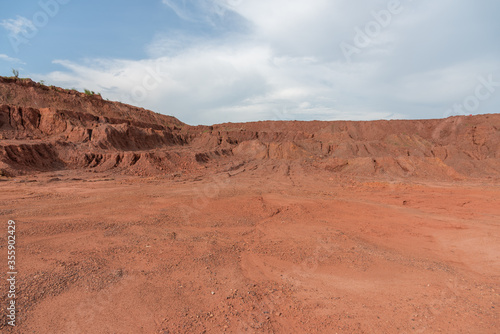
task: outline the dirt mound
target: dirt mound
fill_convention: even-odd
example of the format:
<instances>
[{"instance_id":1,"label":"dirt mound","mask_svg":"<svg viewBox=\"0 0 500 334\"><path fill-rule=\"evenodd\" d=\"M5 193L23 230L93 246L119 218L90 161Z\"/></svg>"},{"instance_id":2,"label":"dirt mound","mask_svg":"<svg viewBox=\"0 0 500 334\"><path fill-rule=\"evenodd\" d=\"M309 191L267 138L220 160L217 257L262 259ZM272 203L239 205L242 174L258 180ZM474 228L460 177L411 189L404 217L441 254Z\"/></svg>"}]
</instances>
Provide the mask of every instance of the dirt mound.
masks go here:
<instances>
[{"instance_id":1,"label":"dirt mound","mask_svg":"<svg viewBox=\"0 0 500 334\"><path fill-rule=\"evenodd\" d=\"M452 117L444 120L435 120L352 122L347 121L333 122L260 122L241 124L221 124L213 127L212 134L216 134L219 142L236 144L232 151L237 156L252 160L271 159L308 160L313 161L313 165L337 173L361 176L416 177L429 178L462 179L468 176L479 177L500 177L500 114L489 115Z\"/></svg>"},{"instance_id":2,"label":"dirt mound","mask_svg":"<svg viewBox=\"0 0 500 334\"><path fill-rule=\"evenodd\" d=\"M440 120L403 120L360 122L345 121L327 122L275 122L229 123L210 126L188 126L174 118L120 103L105 101L98 95L91 96L71 90L41 85L30 79L0 78L0 159L5 173L13 175L47 170L88 168L98 171L112 171L144 175L196 171L200 169L217 170L254 161L272 161L277 165L287 161L299 162L312 170L319 168L343 175L397 178L403 177L449 179L500 177L500 115L458 116Z\"/></svg>"},{"instance_id":3,"label":"dirt mound","mask_svg":"<svg viewBox=\"0 0 500 334\"><path fill-rule=\"evenodd\" d=\"M89 95L73 90L65 89L53 86L46 86L28 79L12 78L0 77L0 104L5 104L23 107L42 108L54 108L60 110L71 110L77 112L86 113L91 115L117 119L164 126L182 126L185 125L174 117L158 114L148 110L117 102L103 100L101 96L96 94Z\"/></svg>"},{"instance_id":4,"label":"dirt mound","mask_svg":"<svg viewBox=\"0 0 500 334\"><path fill-rule=\"evenodd\" d=\"M78 111L59 110L54 108L43 108L39 109L1 104L0 109L0 159L4 165L5 174L13 175L38 171L44 171L68 168L92 168L98 171L113 169L123 170L128 166L133 166L143 157L153 161L163 160L159 165L169 165L169 154L164 153L144 152L172 146L183 146L187 141L186 137L174 128L170 128L160 124L151 124L143 122L109 118ZM166 169L161 166L157 168L149 167L144 169L154 171L162 171Z\"/></svg>"}]
</instances>

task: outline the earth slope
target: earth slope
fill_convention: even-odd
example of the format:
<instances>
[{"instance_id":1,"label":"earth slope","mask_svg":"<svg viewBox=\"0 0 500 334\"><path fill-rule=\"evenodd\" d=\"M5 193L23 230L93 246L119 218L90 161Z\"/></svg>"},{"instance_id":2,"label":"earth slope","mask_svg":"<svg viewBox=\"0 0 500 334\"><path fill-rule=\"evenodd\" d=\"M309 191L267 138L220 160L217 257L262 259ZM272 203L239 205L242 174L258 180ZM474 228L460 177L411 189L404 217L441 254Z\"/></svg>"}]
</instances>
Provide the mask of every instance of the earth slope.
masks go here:
<instances>
[{"instance_id":1,"label":"earth slope","mask_svg":"<svg viewBox=\"0 0 500 334\"><path fill-rule=\"evenodd\" d=\"M197 127L189 126L172 117L115 102L104 101L99 95L88 96L75 91L41 85L28 79L0 78L0 159L3 174L10 175L69 169L82 169L144 175L190 173L209 167L220 168L228 163L249 164L270 161L280 164L293 161L315 168L326 169L335 174L374 177L412 177L450 179L500 177L500 114L450 117L446 119L357 122L344 121L326 122L277 122L233 123Z\"/></svg>"}]
</instances>

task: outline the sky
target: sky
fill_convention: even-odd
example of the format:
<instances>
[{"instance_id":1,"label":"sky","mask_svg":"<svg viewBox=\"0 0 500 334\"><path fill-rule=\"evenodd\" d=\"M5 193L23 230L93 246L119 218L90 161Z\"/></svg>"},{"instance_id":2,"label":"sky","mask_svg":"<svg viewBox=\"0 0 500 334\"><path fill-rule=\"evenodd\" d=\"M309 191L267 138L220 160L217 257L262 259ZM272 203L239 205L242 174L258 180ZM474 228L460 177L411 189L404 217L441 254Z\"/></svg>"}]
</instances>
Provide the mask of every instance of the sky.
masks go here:
<instances>
[{"instance_id":1,"label":"sky","mask_svg":"<svg viewBox=\"0 0 500 334\"><path fill-rule=\"evenodd\" d=\"M0 75L12 76L12 69L19 71L19 76L66 88L87 89L101 93L104 98L143 107L163 114L172 115L191 125L268 120L358 120L443 118L456 115L500 113L500 0L357 0L151 0L135 1L19 0L0 3Z\"/></svg>"}]
</instances>

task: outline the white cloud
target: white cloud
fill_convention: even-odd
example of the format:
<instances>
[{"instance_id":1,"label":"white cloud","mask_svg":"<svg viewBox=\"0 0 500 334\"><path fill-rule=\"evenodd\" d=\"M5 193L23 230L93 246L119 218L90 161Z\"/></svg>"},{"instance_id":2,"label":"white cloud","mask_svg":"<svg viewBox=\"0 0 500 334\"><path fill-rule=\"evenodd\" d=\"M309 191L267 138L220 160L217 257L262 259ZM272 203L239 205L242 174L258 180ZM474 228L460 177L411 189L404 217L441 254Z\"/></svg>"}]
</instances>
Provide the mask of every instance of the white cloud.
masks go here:
<instances>
[{"instance_id":1,"label":"white cloud","mask_svg":"<svg viewBox=\"0 0 500 334\"><path fill-rule=\"evenodd\" d=\"M186 7L186 1L182 1L179 5L178 1L168 0L162 0L162 2L173 10L176 14L176 15L185 20L193 21L194 19L192 14L190 14Z\"/></svg>"},{"instance_id":2,"label":"white cloud","mask_svg":"<svg viewBox=\"0 0 500 334\"><path fill-rule=\"evenodd\" d=\"M387 0L365 1L363 5L342 0L273 0L162 0L184 20L210 26L220 23L232 15L251 28L247 31L229 31L206 40L185 30L155 35L146 50L151 58L138 61L120 60L90 60L80 63L72 61L57 61L65 70L52 73L46 78L54 83L99 91L106 97L146 107L165 114L171 114L190 124L210 124L231 121L247 121L267 119L359 119L441 117L450 104L460 101L477 83L477 76L491 74L500 82L500 63L497 50L492 45L494 32L467 38L471 27L457 24L450 28L449 22L459 22L466 17L479 25L485 20L483 16L472 17L470 6L447 1L438 5L429 0L415 1L401 1L403 10L392 17L388 25L376 35L368 46L352 57L352 62L347 62L339 47L341 42L353 43L357 27L363 30L368 23L375 20L373 13L388 9ZM477 112L491 111L500 104L500 99L492 99L489 109Z\"/></svg>"},{"instance_id":3,"label":"white cloud","mask_svg":"<svg viewBox=\"0 0 500 334\"><path fill-rule=\"evenodd\" d=\"M0 54L0 60L2 60L13 63L25 64L24 62L17 58L14 58L4 54Z\"/></svg>"},{"instance_id":4,"label":"white cloud","mask_svg":"<svg viewBox=\"0 0 500 334\"><path fill-rule=\"evenodd\" d=\"M36 29L31 21L25 17L21 16L17 16L16 19L5 19L0 22L0 26L4 27L9 32L14 35L23 34L27 34L31 31L36 30Z\"/></svg>"},{"instance_id":5,"label":"white cloud","mask_svg":"<svg viewBox=\"0 0 500 334\"><path fill-rule=\"evenodd\" d=\"M223 16L228 9L232 9L231 5L238 4L240 0L162 0L163 3L176 13L176 15L185 20L192 22L207 22L213 24L214 17L218 17Z\"/></svg>"},{"instance_id":6,"label":"white cloud","mask_svg":"<svg viewBox=\"0 0 500 334\"><path fill-rule=\"evenodd\" d=\"M148 54L151 58L158 58L164 56L174 56L179 54L190 48L196 46L199 48L207 42L202 38L184 33L181 31L175 31L170 33L167 35L163 34L159 34L153 37L153 40L146 46L146 50Z\"/></svg>"},{"instance_id":7,"label":"white cloud","mask_svg":"<svg viewBox=\"0 0 500 334\"><path fill-rule=\"evenodd\" d=\"M208 124L227 121L248 121L262 119L347 119L386 118L390 113L381 111L364 113L346 109L341 113L338 101L342 99L341 93L350 87L355 89L358 80L349 77L356 71L337 64L326 64L309 57L275 57L270 48L244 43L238 46L224 47L217 45L191 48L173 57L161 57L144 61L102 60L83 65L66 61L56 61L68 71L51 73L47 78L47 82L56 82L67 87L85 88L101 92L106 97L137 105L141 105L162 113L171 114L191 124Z\"/></svg>"}]
</instances>

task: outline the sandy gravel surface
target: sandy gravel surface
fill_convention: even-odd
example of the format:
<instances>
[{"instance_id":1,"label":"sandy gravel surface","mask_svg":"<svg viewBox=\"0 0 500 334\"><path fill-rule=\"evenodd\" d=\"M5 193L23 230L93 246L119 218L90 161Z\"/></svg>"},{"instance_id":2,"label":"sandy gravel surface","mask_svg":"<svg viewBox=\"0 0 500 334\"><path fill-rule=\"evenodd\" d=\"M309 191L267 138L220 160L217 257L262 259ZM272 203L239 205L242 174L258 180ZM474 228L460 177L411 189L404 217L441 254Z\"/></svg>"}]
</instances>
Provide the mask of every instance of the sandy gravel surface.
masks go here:
<instances>
[{"instance_id":1,"label":"sandy gravel surface","mask_svg":"<svg viewBox=\"0 0 500 334\"><path fill-rule=\"evenodd\" d=\"M500 327L500 189L497 184L480 181L441 182L419 181L371 181L334 176L326 171L309 171L296 163L287 166L217 172L196 178L137 177L69 171L6 179L0 183L0 218L5 230L9 219L16 220L18 282L17 287L17 327L5 326L5 313L1 314L1 331L7 333L391 333L496 333ZM9 287L3 279L0 289L4 301ZM2 240L2 254L6 254L6 240Z\"/></svg>"}]
</instances>

